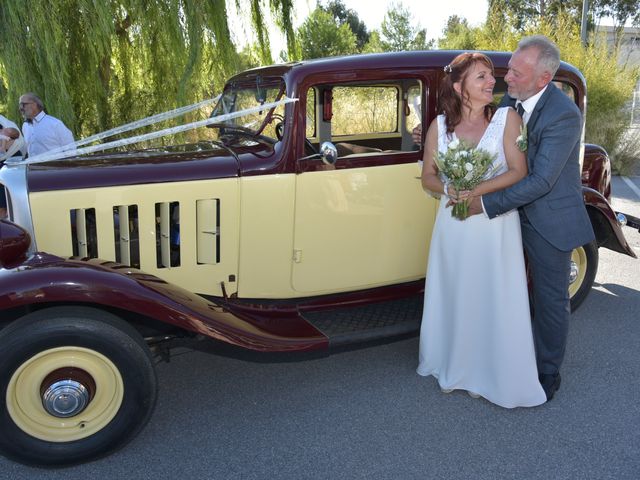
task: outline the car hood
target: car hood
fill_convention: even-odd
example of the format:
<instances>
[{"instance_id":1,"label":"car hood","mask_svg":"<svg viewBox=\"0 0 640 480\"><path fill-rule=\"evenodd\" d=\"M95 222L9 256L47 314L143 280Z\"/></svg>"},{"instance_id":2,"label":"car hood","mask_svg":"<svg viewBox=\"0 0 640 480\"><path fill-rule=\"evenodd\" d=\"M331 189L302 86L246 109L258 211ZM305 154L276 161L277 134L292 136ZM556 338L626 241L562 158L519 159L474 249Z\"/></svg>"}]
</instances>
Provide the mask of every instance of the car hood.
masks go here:
<instances>
[{"instance_id":1,"label":"car hood","mask_svg":"<svg viewBox=\"0 0 640 480\"><path fill-rule=\"evenodd\" d=\"M92 155L27 165L27 180L30 192L128 185L198 180L203 179L236 177L240 175L240 158L244 156L256 156L258 150L265 150L264 146L231 149L209 144L200 147L195 144L190 146L170 147L121 153Z\"/></svg>"}]
</instances>

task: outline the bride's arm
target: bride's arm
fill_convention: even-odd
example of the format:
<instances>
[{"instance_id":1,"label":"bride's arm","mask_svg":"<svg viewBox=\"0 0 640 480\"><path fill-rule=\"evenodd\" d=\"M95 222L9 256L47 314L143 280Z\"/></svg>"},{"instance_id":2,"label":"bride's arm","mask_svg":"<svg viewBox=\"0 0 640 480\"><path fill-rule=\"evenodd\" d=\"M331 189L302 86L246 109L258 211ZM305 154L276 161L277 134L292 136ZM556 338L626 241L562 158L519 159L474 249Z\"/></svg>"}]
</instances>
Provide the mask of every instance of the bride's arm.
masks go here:
<instances>
[{"instance_id":1,"label":"bride's arm","mask_svg":"<svg viewBox=\"0 0 640 480\"><path fill-rule=\"evenodd\" d=\"M421 179L423 189L427 190L433 193L440 194L444 194L444 185L438 174L438 169L435 163L434 157L438 148L438 134L437 119L434 119L430 125L426 137L423 158L423 165Z\"/></svg>"},{"instance_id":2,"label":"bride's arm","mask_svg":"<svg viewBox=\"0 0 640 480\"><path fill-rule=\"evenodd\" d=\"M477 196L503 189L516 183L527 175L527 166L525 153L519 150L516 140L520 133L520 129L522 125L522 120L515 110L510 108L507 113L507 117L503 139L504 149L508 170L505 172L480 184L472 190L471 196Z\"/></svg>"}]
</instances>

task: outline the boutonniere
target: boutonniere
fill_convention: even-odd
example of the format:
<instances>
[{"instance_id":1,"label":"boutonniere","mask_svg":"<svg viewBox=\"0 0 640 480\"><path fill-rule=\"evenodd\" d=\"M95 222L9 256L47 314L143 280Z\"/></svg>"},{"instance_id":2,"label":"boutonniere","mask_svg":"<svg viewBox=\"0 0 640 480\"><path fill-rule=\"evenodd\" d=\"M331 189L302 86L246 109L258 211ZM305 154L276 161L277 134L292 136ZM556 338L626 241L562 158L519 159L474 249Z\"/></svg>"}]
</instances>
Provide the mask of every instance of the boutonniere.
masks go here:
<instances>
[{"instance_id":1,"label":"boutonniere","mask_svg":"<svg viewBox=\"0 0 640 480\"><path fill-rule=\"evenodd\" d=\"M525 152L527 151L528 145L527 131L526 124L525 125L524 122L520 128L520 134L517 138L516 141L516 145L520 151Z\"/></svg>"}]
</instances>

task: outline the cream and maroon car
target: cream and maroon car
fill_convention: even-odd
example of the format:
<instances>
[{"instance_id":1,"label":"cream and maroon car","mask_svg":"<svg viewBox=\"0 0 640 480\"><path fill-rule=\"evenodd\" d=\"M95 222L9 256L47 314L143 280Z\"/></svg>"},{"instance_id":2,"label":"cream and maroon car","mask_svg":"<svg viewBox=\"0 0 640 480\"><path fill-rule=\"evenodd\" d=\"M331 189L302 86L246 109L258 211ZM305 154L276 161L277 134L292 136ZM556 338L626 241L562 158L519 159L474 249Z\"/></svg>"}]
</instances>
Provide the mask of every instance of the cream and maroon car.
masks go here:
<instances>
[{"instance_id":1,"label":"cream and maroon car","mask_svg":"<svg viewBox=\"0 0 640 480\"><path fill-rule=\"evenodd\" d=\"M419 327L429 241L439 201L423 192L420 182L422 148L411 139L414 126L434 119L442 70L458 52L424 51L324 59L255 69L230 78L198 142L162 148L78 156L39 163L12 162L0 170L0 179L8 198L10 221L0 221L0 432L0 452L25 463L62 465L82 462L120 448L145 425L155 405L156 383L152 355L166 356L173 345L206 340L215 348L228 345L261 352L329 351L329 347L414 333ZM620 219L610 206L610 164L605 151L589 145L583 171L584 197L598 240L574 251L571 294L574 307L584 300L594 280L600 246L635 257L624 238ZM562 64L555 81L584 112L586 93L584 77L570 65ZM509 53L493 53L499 90L503 90Z\"/></svg>"}]
</instances>

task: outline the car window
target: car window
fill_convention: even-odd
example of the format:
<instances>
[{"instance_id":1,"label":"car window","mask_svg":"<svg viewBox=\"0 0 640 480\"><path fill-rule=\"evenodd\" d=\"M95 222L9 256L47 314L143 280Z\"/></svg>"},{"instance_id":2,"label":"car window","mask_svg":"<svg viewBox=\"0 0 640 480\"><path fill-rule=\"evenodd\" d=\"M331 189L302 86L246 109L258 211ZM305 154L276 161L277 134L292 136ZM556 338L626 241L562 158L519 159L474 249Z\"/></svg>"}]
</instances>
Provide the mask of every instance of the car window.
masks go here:
<instances>
[{"instance_id":1,"label":"car window","mask_svg":"<svg viewBox=\"0 0 640 480\"><path fill-rule=\"evenodd\" d=\"M397 103L398 91L396 87L390 86L366 87L355 86L333 87L333 103L332 136L352 136L364 134L389 133L397 131L398 124L397 119Z\"/></svg>"},{"instance_id":2,"label":"car window","mask_svg":"<svg viewBox=\"0 0 640 480\"><path fill-rule=\"evenodd\" d=\"M507 85L503 77L496 77L496 84L494 88L494 100L497 106L499 104L503 96L507 91ZM569 83L561 81L553 81L554 85L560 89L564 93L572 100L576 103L576 94L574 89Z\"/></svg>"},{"instance_id":3,"label":"car window","mask_svg":"<svg viewBox=\"0 0 640 480\"><path fill-rule=\"evenodd\" d=\"M495 105L499 105L502 98L507 91L507 85L503 77L495 77L496 83L494 87L494 94L493 92L494 100Z\"/></svg>"},{"instance_id":4,"label":"car window","mask_svg":"<svg viewBox=\"0 0 640 480\"><path fill-rule=\"evenodd\" d=\"M407 127L411 132L418 124L422 123L422 111L421 107L422 99L422 90L421 85L416 85L409 88L407 93L408 107L410 113L407 122Z\"/></svg>"},{"instance_id":5,"label":"car window","mask_svg":"<svg viewBox=\"0 0 640 480\"><path fill-rule=\"evenodd\" d=\"M312 138L316 137L316 126L315 122L316 102L316 97L314 89L309 89L307 93L306 106L306 138Z\"/></svg>"},{"instance_id":6,"label":"car window","mask_svg":"<svg viewBox=\"0 0 640 480\"><path fill-rule=\"evenodd\" d=\"M315 146L327 141L331 142L337 147L339 157L358 155L414 151L414 145L411 139L411 131L420 122L421 102L423 87L422 82L414 78L395 81L383 81L369 83L324 85L311 88L307 91L306 99L305 130L308 142Z\"/></svg>"},{"instance_id":7,"label":"car window","mask_svg":"<svg viewBox=\"0 0 640 480\"><path fill-rule=\"evenodd\" d=\"M226 88L211 114L211 118L219 116L223 119L219 122L208 125L218 135L213 138L222 141L226 146L243 145L258 145L261 139L273 143L281 139L282 128L284 116L284 105L280 104L272 108L260 109L260 106L281 100L285 94L284 85L281 78L258 82L250 85L242 84L232 84ZM224 119L231 114L232 118Z\"/></svg>"},{"instance_id":8,"label":"car window","mask_svg":"<svg viewBox=\"0 0 640 480\"><path fill-rule=\"evenodd\" d=\"M555 86L557 87L564 93L572 100L576 103L576 94L574 89L569 83L558 81L554 81Z\"/></svg>"}]
</instances>

